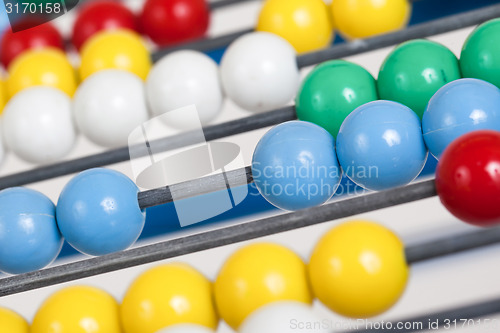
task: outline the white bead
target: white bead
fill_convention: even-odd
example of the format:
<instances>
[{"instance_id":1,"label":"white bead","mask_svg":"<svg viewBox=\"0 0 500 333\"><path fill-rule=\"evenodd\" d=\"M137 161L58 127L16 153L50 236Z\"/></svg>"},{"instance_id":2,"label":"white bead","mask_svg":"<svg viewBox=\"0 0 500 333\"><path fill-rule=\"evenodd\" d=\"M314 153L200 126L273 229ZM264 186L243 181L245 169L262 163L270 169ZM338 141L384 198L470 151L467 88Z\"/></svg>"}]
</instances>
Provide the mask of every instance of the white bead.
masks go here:
<instances>
[{"instance_id":1,"label":"white bead","mask_svg":"<svg viewBox=\"0 0 500 333\"><path fill-rule=\"evenodd\" d=\"M333 331L333 327L328 327L328 321L325 321L314 313L311 307L305 304L297 302L276 302L262 307L252 313L241 325L238 332L243 333L325 333Z\"/></svg>"},{"instance_id":2,"label":"white bead","mask_svg":"<svg viewBox=\"0 0 500 333\"><path fill-rule=\"evenodd\" d=\"M158 116L165 114L161 119L172 127L183 129L192 127L191 123L182 118L170 116L166 112L194 104L197 109L202 126L207 124L217 116L221 111L224 98L219 76L217 64L205 54L196 51L184 50L171 53L163 58L155 64L150 72L146 81L146 88L149 105L154 115Z\"/></svg>"},{"instance_id":3,"label":"white bead","mask_svg":"<svg viewBox=\"0 0 500 333\"><path fill-rule=\"evenodd\" d=\"M192 324L180 324L172 326L163 329L155 333L215 333L214 331L210 329L203 326Z\"/></svg>"},{"instance_id":4,"label":"white bead","mask_svg":"<svg viewBox=\"0 0 500 333\"><path fill-rule=\"evenodd\" d=\"M73 99L73 110L77 127L91 141L99 145L107 147L117 147L127 145L129 134L138 126L148 120L148 110L146 101L144 84L142 80L134 74L123 70L110 69L98 72L88 77L78 88Z\"/></svg>"},{"instance_id":5,"label":"white bead","mask_svg":"<svg viewBox=\"0 0 500 333\"><path fill-rule=\"evenodd\" d=\"M300 82L300 74L297 66L295 49L285 40L277 35L265 32L253 32L239 38L228 47L221 61L221 75L223 87L228 97L238 105L244 109L257 112L275 109L283 106L290 102L296 93Z\"/></svg>"},{"instance_id":6,"label":"white bead","mask_svg":"<svg viewBox=\"0 0 500 333\"><path fill-rule=\"evenodd\" d=\"M5 145L19 157L31 163L48 163L57 161L69 153L75 142L76 132L72 121L71 106L71 100L66 94L59 90L51 87L36 86L24 90L16 94L7 104L4 110L2 127L4 133Z\"/></svg>"}]
</instances>

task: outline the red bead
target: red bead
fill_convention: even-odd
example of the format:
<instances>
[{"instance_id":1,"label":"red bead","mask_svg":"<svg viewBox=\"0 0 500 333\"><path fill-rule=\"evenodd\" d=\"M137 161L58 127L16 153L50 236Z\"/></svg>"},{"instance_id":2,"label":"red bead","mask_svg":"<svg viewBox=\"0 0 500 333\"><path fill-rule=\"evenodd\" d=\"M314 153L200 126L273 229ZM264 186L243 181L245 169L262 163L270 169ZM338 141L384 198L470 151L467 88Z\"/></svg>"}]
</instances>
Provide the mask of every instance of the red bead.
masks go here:
<instances>
[{"instance_id":1,"label":"red bead","mask_svg":"<svg viewBox=\"0 0 500 333\"><path fill-rule=\"evenodd\" d=\"M13 33L10 28L5 31L0 42L0 62L7 68L10 63L19 55L23 52L29 49L37 48L52 47L64 50L64 45L63 38L55 27L49 23L45 23L29 29L20 31Z\"/></svg>"},{"instance_id":2,"label":"red bead","mask_svg":"<svg viewBox=\"0 0 500 333\"><path fill-rule=\"evenodd\" d=\"M107 0L99 1L93 1L83 6L80 11L73 27L72 44L79 50L87 39L99 31L110 29L128 29L136 31L138 30L137 20L134 14L126 7L122 4L116 1Z\"/></svg>"},{"instance_id":3,"label":"red bead","mask_svg":"<svg viewBox=\"0 0 500 333\"><path fill-rule=\"evenodd\" d=\"M147 0L140 16L140 20L142 31L156 43L162 46L170 45L203 37L207 30L210 18L209 8L205 0Z\"/></svg>"},{"instance_id":4,"label":"red bead","mask_svg":"<svg viewBox=\"0 0 500 333\"><path fill-rule=\"evenodd\" d=\"M448 146L441 157L436 172L436 186L441 202L454 216L468 223L480 226L489 226L500 223L500 132L483 130L472 132L460 137Z\"/></svg>"}]
</instances>

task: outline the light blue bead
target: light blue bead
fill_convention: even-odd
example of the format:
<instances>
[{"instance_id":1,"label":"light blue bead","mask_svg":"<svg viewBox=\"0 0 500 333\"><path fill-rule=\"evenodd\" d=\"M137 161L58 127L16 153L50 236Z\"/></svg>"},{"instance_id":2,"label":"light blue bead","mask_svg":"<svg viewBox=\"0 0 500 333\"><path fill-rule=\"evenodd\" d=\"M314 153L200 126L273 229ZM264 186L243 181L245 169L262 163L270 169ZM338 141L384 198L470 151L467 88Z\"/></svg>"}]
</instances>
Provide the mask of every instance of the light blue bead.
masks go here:
<instances>
[{"instance_id":1,"label":"light blue bead","mask_svg":"<svg viewBox=\"0 0 500 333\"><path fill-rule=\"evenodd\" d=\"M428 147L430 152L438 159L446 147L458 137L475 130L489 129L500 131L500 90L494 85L482 80L466 78L454 81L447 84L437 91L430 100L424 113L422 120L422 125L425 143Z\"/></svg>"},{"instance_id":2,"label":"light blue bead","mask_svg":"<svg viewBox=\"0 0 500 333\"><path fill-rule=\"evenodd\" d=\"M138 187L126 176L116 171L102 168L96 168L82 172L72 179L61 192L56 209L59 228L69 244L82 253L93 255L102 255L126 249L136 241L142 231L145 221L145 212L139 208L137 197Z\"/></svg>"},{"instance_id":3,"label":"light blue bead","mask_svg":"<svg viewBox=\"0 0 500 333\"><path fill-rule=\"evenodd\" d=\"M44 195L36 191L21 187L11 188L0 191L0 271L12 274L18 274L38 270L50 264L58 256L63 244L63 239L57 227L55 216L55 207L51 200Z\"/></svg>"},{"instance_id":4,"label":"light blue bead","mask_svg":"<svg viewBox=\"0 0 500 333\"><path fill-rule=\"evenodd\" d=\"M427 157L427 150L422 135L420 120L412 110L405 106L395 102L381 100L364 104L353 111L345 120L341 126L337 140L337 152L340 163L346 175L357 184L367 189L374 190L382 190L407 184L416 178L424 167Z\"/></svg>"},{"instance_id":5,"label":"light blue bead","mask_svg":"<svg viewBox=\"0 0 500 333\"><path fill-rule=\"evenodd\" d=\"M254 152L252 163L252 172L256 186L263 197L276 207L286 210L298 210L322 204L332 197L339 185L341 173L335 151L335 142L333 136L321 127L308 122L298 121L291 121L275 126L264 135L259 142Z\"/></svg>"},{"instance_id":6,"label":"light blue bead","mask_svg":"<svg viewBox=\"0 0 500 333\"><path fill-rule=\"evenodd\" d=\"M7 12L6 13L5 3L4 1L0 1L0 38L1 38L6 29L10 26L10 24Z\"/></svg>"}]
</instances>

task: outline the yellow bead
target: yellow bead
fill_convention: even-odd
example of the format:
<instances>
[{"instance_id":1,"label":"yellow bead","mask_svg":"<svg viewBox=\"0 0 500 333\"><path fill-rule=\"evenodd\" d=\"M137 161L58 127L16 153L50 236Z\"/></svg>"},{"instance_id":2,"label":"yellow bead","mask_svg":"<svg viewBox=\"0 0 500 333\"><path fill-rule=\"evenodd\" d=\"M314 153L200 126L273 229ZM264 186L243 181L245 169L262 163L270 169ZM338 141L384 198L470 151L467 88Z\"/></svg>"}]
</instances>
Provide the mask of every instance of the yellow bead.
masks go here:
<instances>
[{"instance_id":1,"label":"yellow bead","mask_svg":"<svg viewBox=\"0 0 500 333\"><path fill-rule=\"evenodd\" d=\"M308 284L306 267L302 259L290 250L280 245L265 243L258 243L244 247L233 254L226 262L222 268L215 282L215 300L220 315L235 331L248 315L259 308L272 302L279 301L297 301L310 304L313 300Z\"/></svg>"},{"instance_id":2,"label":"yellow bead","mask_svg":"<svg viewBox=\"0 0 500 333\"><path fill-rule=\"evenodd\" d=\"M31 333L121 333L118 305L114 298L107 293L99 289L93 287L79 286L74 286L60 290L48 298L42 305L36 314L32 324Z\"/></svg>"},{"instance_id":3,"label":"yellow bead","mask_svg":"<svg viewBox=\"0 0 500 333\"><path fill-rule=\"evenodd\" d=\"M365 38L404 28L408 23L411 13L411 5L408 0L334 0L331 5L332 16L336 29L338 29L342 36L350 39Z\"/></svg>"},{"instance_id":4,"label":"yellow bead","mask_svg":"<svg viewBox=\"0 0 500 333\"><path fill-rule=\"evenodd\" d=\"M364 318L375 316L387 310L396 303L404 291L408 278L409 270L405 257L403 244L396 235L384 227L369 221L353 221L338 226L323 236L313 251L308 269L311 283L315 296L331 310L347 317Z\"/></svg>"},{"instance_id":5,"label":"yellow bead","mask_svg":"<svg viewBox=\"0 0 500 333\"><path fill-rule=\"evenodd\" d=\"M140 276L135 280L125 295L121 308L121 316L123 327L125 333L154 333L165 327L177 324L196 324L214 329L218 326L218 318L213 301L213 287L211 282L199 272L188 265L175 263L161 266L151 269Z\"/></svg>"},{"instance_id":6,"label":"yellow bead","mask_svg":"<svg viewBox=\"0 0 500 333\"><path fill-rule=\"evenodd\" d=\"M333 36L333 32L331 19L328 10L328 6L321 0L267 0L264 4L259 15L257 27L257 31L267 31L278 35L287 40L295 49L299 53L309 52L323 48L331 44Z\"/></svg>"},{"instance_id":7,"label":"yellow bead","mask_svg":"<svg viewBox=\"0 0 500 333\"><path fill-rule=\"evenodd\" d=\"M0 80L0 114L2 113L5 106L8 100L6 91L5 82L2 80Z\"/></svg>"},{"instance_id":8,"label":"yellow bead","mask_svg":"<svg viewBox=\"0 0 500 333\"><path fill-rule=\"evenodd\" d=\"M11 333L29 333L29 326L25 319L16 313L8 309L0 308L0 332Z\"/></svg>"},{"instance_id":9,"label":"yellow bead","mask_svg":"<svg viewBox=\"0 0 500 333\"><path fill-rule=\"evenodd\" d=\"M80 77L83 80L95 72L105 69L121 69L130 71L145 80L151 67L151 62L150 55L140 36L132 31L124 30L106 30L95 35L84 44L81 55Z\"/></svg>"},{"instance_id":10,"label":"yellow bead","mask_svg":"<svg viewBox=\"0 0 500 333\"><path fill-rule=\"evenodd\" d=\"M77 82L74 69L63 52L57 49L49 48L26 51L14 60L10 65L8 69L8 78L6 84L8 98L13 96L20 91L29 87L40 85L53 87L61 90L72 97L77 87Z\"/></svg>"}]
</instances>

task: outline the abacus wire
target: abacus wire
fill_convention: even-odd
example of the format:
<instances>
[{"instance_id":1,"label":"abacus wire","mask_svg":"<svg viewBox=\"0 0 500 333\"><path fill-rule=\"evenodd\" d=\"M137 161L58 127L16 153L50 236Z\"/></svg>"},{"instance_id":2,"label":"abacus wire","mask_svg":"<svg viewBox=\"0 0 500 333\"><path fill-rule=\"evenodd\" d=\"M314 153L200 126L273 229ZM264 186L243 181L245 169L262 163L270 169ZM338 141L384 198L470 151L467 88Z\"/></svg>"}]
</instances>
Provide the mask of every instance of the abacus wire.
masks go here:
<instances>
[{"instance_id":1,"label":"abacus wire","mask_svg":"<svg viewBox=\"0 0 500 333\"><path fill-rule=\"evenodd\" d=\"M359 214L432 197L436 195L435 185L433 179L385 191L367 194L295 212L278 215L199 233L150 245L139 247L124 251L53 267L33 272L5 278L0 280L0 297L105 273L214 248L282 232L293 230ZM441 256L490 245L500 242L500 227L472 232L459 237L454 236L418 245L411 246L406 249L407 263L411 264Z\"/></svg>"},{"instance_id":2,"label":"abacus wire","mask_svg":"<svg viewBox=\"0 0 500 333\"><path fill-rule=\"evenodd\" d=\"M220 0L216 1L209 1L209 6L211 10L215 10L229 6L242 3L252 1L256 1L254 0ZM416 2L421 0L408 0L411 2Z\"/></svg>"},{"instance_id":3,"label":"abacus wire","mask_svg":"<svg viewBox=\"0 0 500 333\"><path fill-rule=\"evenodd\" d=\"M330 59L348 56L377 49L416 38L422 38L482 23L486 21L500 16L500 4L499 4L461 14L458 14L413 26L404 30L360 41L333 46L329 49L303 55L298 58L298 63L303 66ZM32 183L74 173L88 169L126 161L130 158L128 147L122 147L104 152L71 160L61 162L5 176L0 178L0 189ZM255 115L224 123L205 127L204 131L206 140L210 141L278 124L285 121L296 119L295 107L286 107L274 111ZM166 151L183 147L194 143L189 132L185 132L152 142L159 151Z\"/></svg>"},{"instance_id":4,"label":"abacus wire","mask_svg":"<svg viewBox=\"0 0 500 333\"><path fill-rule=\"evenodd\" d=\"M215 10L229 6L246 2L253 1L255 0L219 0L217 1L209 1L209 3L208 3L211 10Z\"/></svg>"},{"instance_id":5,"label":"abacus wire","mask_svg":"<svg viewBox=\"0 0 500 333\"><path fill-rule=\"evenodd\" d=\"M156 51L151 54L151 58L154 63L170 53L180 50L184 50L186 49L204 52L212 50L224 48L233 42L233 41L242 36L255 30L253 29L245 29L239 31L226 34L216 37L210 38L206 38L194 41L181 44L173 47L163 48Z\"/></svg>"},{"instance_id":6,"label":"abacus wire","mask_svg":"<svg viewBox=\"0 0 500 333\"><path fill-rule=\"evenodd\" d=\"M457 320L457 328L460 328L464 320L480 318L500 313L500 298L497 298L477 303L459 307L431 314L418 316L408 319L391 322L392 328L391 332L409 333L410 332L425 331L429 330L429 322L433 323L437 321L440 328L449 320L453 328L453 321ZM360 330L344 332L357 333L367 333L380 332L380 329L370 328ZM411 323L413 327L394 329L397 327L397 323ZM422 323L422 326L413 325L416 323ZM390 325L386 323L386 328Z\"/></svg>"}]
</instances>

